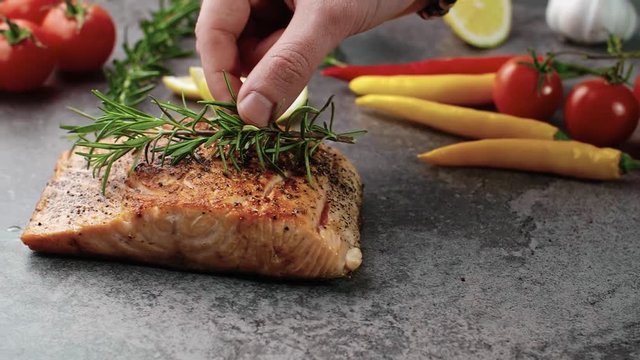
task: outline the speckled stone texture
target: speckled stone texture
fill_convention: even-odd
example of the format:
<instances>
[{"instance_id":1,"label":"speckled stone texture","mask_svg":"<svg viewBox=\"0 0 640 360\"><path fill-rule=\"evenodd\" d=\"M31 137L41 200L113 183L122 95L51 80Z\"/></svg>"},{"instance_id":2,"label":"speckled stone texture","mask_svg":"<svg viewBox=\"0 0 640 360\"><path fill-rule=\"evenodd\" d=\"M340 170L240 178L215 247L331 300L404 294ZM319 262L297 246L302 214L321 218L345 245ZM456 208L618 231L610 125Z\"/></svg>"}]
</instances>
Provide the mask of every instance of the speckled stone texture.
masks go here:
<instances>
[{"instance_id":1,"label":"speckled stone texture","mask_svg":"<svg viewBox=\"0 0 640 360\"><path fill-rule=\"evenodd\" d=\"M0 96L0 359L333 359L356 358L528 359L551 358L586 359L640 359L640 176L634 175L616 183L596 183L504 171L435 169L416 161L415 154L459 139L369 112L358 111L344 83L316 76L311 83L312 98L316 103L335 93L340 129L365 128L371 132L356 146L344 148L366 181L362 239L365 265L351 279L313 283L281 283L248 278L185 273L135 265L34 255L17 240L18 234L3 231L13 225L24 226L51 172L58 153L69 146L57 125L81 121L64 109L67 104L89 110L97 103L87 90L104 86L99 76L82 79L56 79L52 88L29 96ZM429 56L479 54L456 39L440 21L425 23L415 17L408 17L344 42L347 60L354 63L415 60ZM521 52L531 45L543 50L566 47L544 26L542 1L515 1L514 35L503 47L483 54ZM130 38L139 36L134 23L157 4L153 1L115 0L103 2L117 18L121 30L128 26ZM175 72L184 73L195 58L172 63ZM638 155L640 141L635 140L626 147ZM168 97L166 90L158 89L156 96ZM638 49L636 40L629 47Z\"/></svg>"}]
</instances>

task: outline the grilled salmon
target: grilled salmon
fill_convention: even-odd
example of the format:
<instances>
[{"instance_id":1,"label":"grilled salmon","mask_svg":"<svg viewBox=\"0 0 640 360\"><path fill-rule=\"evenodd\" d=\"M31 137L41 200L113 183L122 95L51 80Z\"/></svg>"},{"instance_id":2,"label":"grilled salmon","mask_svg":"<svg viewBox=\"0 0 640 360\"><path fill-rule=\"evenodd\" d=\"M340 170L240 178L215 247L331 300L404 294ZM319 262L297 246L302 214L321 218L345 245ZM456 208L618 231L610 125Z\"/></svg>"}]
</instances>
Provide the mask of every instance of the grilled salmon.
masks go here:
<instances>
[{"instance_id":1,"label":"grilled salmon","mask_svg":"<svg viewBox=\"0 0 640 360\"><path fill-rule=\"evenodd\" d=\"M67 152L59 158L53 177L47 185L22 236L22 241L33 250L38 252L119 259L170 267L208 272L235 272L285 278L334 278L346 276L359 267L362 261L359 239L362 186L359 176L352 164L337 150L322 146L313 159L313 183L309 183L303 173L284 176L255 166L248 166L239 171L225 171L222 162L216 159L184 161L175 166L141 163L131 171L133 157L115 163L106 192L102 194L99 179L94 178L83 157Z\"/></svg>"}]
</instances>

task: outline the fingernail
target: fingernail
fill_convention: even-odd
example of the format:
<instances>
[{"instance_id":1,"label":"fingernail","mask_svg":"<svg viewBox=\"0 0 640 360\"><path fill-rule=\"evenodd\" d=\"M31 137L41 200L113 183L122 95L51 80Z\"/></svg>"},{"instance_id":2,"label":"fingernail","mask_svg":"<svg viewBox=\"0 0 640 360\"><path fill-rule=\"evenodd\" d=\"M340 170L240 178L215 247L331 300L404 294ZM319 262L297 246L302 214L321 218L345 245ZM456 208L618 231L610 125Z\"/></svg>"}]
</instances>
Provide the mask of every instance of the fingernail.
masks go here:
<instances>
[{"instance_id":1,"label":"fingernail","mask_svg":"<svg viewBox=\"0 0 640 360\"><path fill-rule=\"evenodd\" d=\"M239 103L238 110L242 119L247 122L260 126L267 126L268 124L274 109L274 104L263 95L256 91L252 91Z\"/></svg>"}]
</instances>

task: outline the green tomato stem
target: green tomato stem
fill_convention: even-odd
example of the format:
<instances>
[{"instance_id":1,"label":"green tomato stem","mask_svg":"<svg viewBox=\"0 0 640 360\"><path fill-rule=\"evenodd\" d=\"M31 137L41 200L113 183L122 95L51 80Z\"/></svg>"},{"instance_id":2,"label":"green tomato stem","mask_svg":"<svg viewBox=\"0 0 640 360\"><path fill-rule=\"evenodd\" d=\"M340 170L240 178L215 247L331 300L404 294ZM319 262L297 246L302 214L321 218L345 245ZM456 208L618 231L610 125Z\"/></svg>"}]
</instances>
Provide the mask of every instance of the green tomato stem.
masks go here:
<instances>
[{"instance_id":1,"label":"green tomato stem","mask_svg":"<svg viewBox=\"0 0 640 360\"><path fill-rule=\"evenodd\" d=\"M560 130L558 130L558 131L554 136L554 140L561 141L568 141L572 140L566 133Z\"/></svg>"},{"instance_id":2,"label":"green tomato stem","mask_svg":"<svg viewBox=\"0 0 640 360\"><path fill-rule=\"evenodd\" d=\"M76 3L72 0L64 0L66 5L66 15L68 18L72 18L76 20L77 24L78 31L81 29L85 21L86 13L86 9L84 5L80 0Z\"/></svg>"},{"instance_id":3,"label":"green tomato stem","mask_svg":"<svg viewBox=\"0 0 640 360\"><path fill-rule=\"evenodd\" d=\"M585 66L574 64L557 61L554 61L552 65L556 71L562 79L568 79L580 77L587 75L594 75L600 77L605 76L607 69L597 68L592 68Z\"/></svg>"},{"instance_id":4,"label":"green tomato stem","mask_svg":"<svg viewBox=\"0 0 640 360\"><path fill-rule=\"evenodd\" d=\"M12 21L7 17L3 17L3 21L7 24L9 28L5 30L0 30L0 34L4 36L10 45L13 46L19 44L24 41L28 39L33 38L33 34L30 30L26 28L22 28Z\"/></svg>"},{"instance_id":5,"label":"green tomato stem","mask_svg":"<svg viewBox=\"0 0 640 360\"><path fill-rule=\"evenodd\" d=\"M627 173L631 171L633 171L640 170L640 160L635 159L629 155L624 153L621 156L620 163L620 167L623 173Z\"/></svg>"}]
</instances>

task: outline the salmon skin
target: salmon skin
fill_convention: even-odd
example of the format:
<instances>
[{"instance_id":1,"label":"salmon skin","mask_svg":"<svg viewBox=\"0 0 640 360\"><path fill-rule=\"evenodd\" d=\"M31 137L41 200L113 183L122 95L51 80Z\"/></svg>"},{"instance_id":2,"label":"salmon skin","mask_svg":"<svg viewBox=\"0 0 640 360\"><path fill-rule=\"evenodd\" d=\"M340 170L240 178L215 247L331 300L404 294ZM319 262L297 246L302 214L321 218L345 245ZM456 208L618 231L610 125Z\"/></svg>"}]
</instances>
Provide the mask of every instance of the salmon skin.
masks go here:
<instances>
[{"instance_id":1,"label":"salmon skin","mask_svg":"<svg viewBox=\"0 0 640 360\"><path fill-rule=\"evenodd\" d=\"M304 174L290 174L286 177L255 165L225 172L222 162L214 158L204 161L184 161L174 166L164 166L141 163L131 172L133 159L129 158L114 164L106 192L102 195L99 179L94 178L83 157L68 152L63 154L58 161L52 178L48 183L21 238L25 245L38 252L116 259L197 271L254 274L279 278L321 279L345 277L361 265L362 255L359 245L362 186L359 175L351 163L337 150L323 146L313 155L313 183L308 182Z\"/></svg>"}]
</instances>

